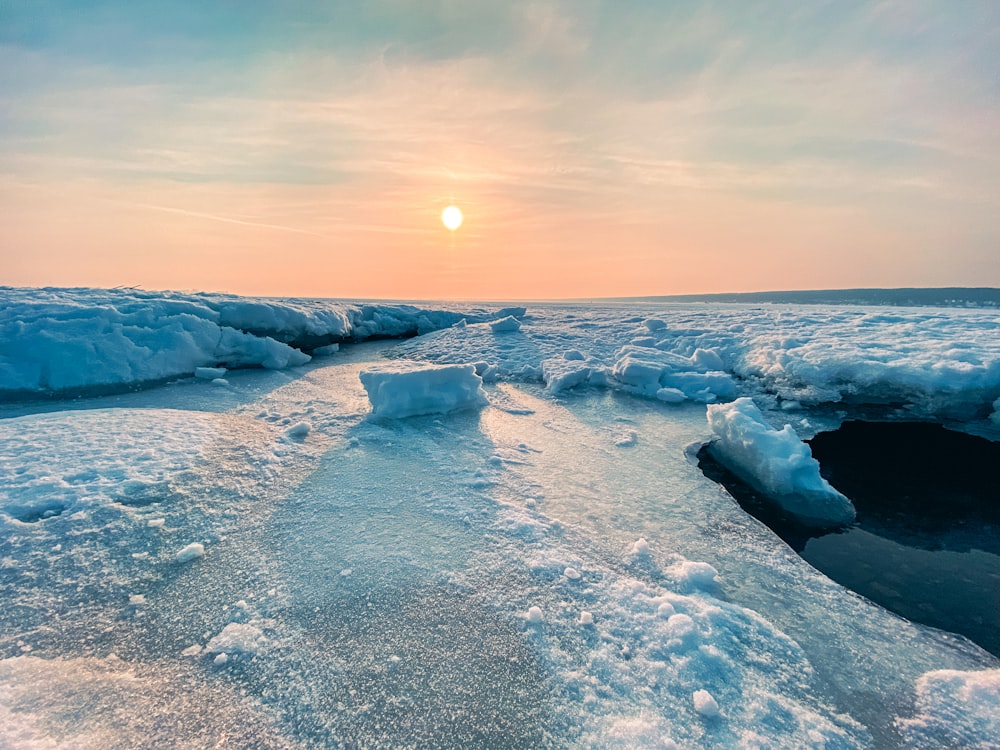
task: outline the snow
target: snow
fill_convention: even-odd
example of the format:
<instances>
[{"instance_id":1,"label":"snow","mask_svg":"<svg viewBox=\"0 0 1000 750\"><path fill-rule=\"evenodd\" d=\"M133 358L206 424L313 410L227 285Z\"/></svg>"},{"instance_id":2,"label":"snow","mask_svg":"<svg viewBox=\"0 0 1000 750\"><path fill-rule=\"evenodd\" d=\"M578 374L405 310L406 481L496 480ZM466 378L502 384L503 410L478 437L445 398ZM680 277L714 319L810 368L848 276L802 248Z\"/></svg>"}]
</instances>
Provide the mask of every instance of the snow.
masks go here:
<instances>
[{"instance_id":1,"label":"snow","mask_svg":"<svg viewBox=\"0 0 1000 750\"><path fill-rule=\"evenodd\" d=\"M712 695L707 691L702 689L694 692L692 697L695 709L700 714L706 718L711 719L718 718L720 714L720 710L718 704Z\"/></svg>"},{"instance_id":2,"label":"snow","mask_svg":"<svg viewBox=\"0 0 1000 750\"><path fill-rule=\"evenodd\" d=\"M552 393L586 383L654 398L662 388L673 388L663 396L712 403L761 392L807 406L828 403L905 403L910 416L968 419L988 414L1000 391L1000 317L995 310L751 305L661 304L652 316L640 305L593 305L585 308L566 305L535 306L523 316L518 337L496 337L488 326L471 324L461 329L451 328L414 339L397 347L391 356L435 362L484 362L499 380L548 383ZM652 330L643 322L655 320ZM580 363L572 367L558 360Z\"/></svg>"},{"instance_id":3,"label":"snow","mask_svg":"<svg viewBox=\"0 0 1000 750\"><path fill-rule=\"evenodd\" d=\"M707 406L708 422L716 439L712 446L720 460L741 477L772 498L801 522L809 526L832 527L850 524L854 521L855 511L851 502L820 476L819 464L812 456L809 446L800 440L792 427L786 424L781 430L774 429L751 399L744 397L727 404Z\"/></svg>"},{"instance_id":4,"label":"snow","mask_svg":"<svg viewBox=\"0 0 1000 750\"><path fill-rule=\"evenodd\" d=\"M936 670L923 675L917 682L917 714L910 718L900 719L898 723L907 747L925 750L943 750L960 747L972 750L986 750L1000 745L1000 669L971 672L948 670Z\"/></svg>"},{"instance_id":5,"label":"snow","mask_svg":"<svg viewBox=\"0 0 1000 750\"><path fill-rule=\"evenodd\" d=\"M277 369L300 366L310 361L309 350L318 349L321 357L331 354L339 341L426 332L451 325L461 318L485 322L497 317L508 320L510 309L495 314L475 308L458 311L424 309L406 305L362 305L314 300L259 300L215 294L186 294L132 290L60 289L27 289L0 287L0 393L70 392L82 389L146 383L194 374L198 378L217 379L226 374L226 368L257 367Z\"/></svg>"},{"instance_id":6,"label":"snow","mask_svg":"<svg viewBox=\"0 0 1000 750\"><path fill-rule=\"evenodd\" d=\"M221 632L212 638L206 645L204 651L210 654L214 654L230 656L237 654L251 656L259 654L266 648L267 640L262 630L254 624L246 623L228 623Z\"/></svg>"},{"instance_id":7,"label":"snow","mask_svg":"<svg viewBox=\"0 0 1000 750\"><path fill-rule=\"evenodd\" d=\"M178 563L185 563L197 559L205 555L205 549L203 544L195 542L189 544L177 552L175 558Z\"/></svg>"},{"instance_id":8,"label":"snow","mask_svg":"<svg viewBox=\"0 0 1000 750\"><path fill-rule=\"evenodd\" d=\"M0 383L0 558L0 747L345 746L710 747L993 747L1000 744L1000 662L968 641L905 621L851 593L814 570L703 475L690 456L713 437L738 457L745 473L792 503L824 498L807 516L837 517L805 445L783 420L837 421L816 404L891 404L906 415L941 415L989 435L1000 396L996 313L987 311L677 305L544 305L493 312L468 305L434 311L405 306L84 290L3 290L16 312L0 311ZM292 372L226 373L230 387L211 389L195 369L236 363L201 356L201 326L215 348L227 326L244 353L270 338L279 353L342 344L337 353ZM82 385L146 382L151 372L184 379L137 391L28 401L45 372ZM353 343L365 337L421 333L411 340ZM519 330L495 332L490 322L511 316Z\"/></svg>"},{"instance_id":9,"label":"snow","mask_svg":"<svg viewBox=\"0 0 1000 750\"><path fill-rule=\"evenodd\" d=\"M515 332L520 330L521 324L514 316L507 316L489 324L491 329L495 333L502 333Z\"/></svg>"},{"instance_id":10,"label":"snow","mask_svg":"<svg viewBox=\"0 0 1000 750\"><path fill-rule=\"evenodd\" d=\"M488 403L482 379L476 372L474 365L423 366L404 363L398 363L394 365L361 371L360 378L371 402L373 414L378 417L399 418L430 414L443 414L458 410L480 408Z\"/></svg>"}]
</instances>

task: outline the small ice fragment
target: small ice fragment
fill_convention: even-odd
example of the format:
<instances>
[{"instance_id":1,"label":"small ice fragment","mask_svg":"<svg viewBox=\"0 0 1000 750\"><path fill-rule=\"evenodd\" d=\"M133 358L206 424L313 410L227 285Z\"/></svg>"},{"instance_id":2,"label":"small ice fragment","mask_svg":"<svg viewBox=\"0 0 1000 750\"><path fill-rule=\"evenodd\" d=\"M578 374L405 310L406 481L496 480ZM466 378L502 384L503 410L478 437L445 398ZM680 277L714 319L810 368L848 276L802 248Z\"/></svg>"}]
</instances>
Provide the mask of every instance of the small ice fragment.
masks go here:
<instances>
[{"instance_id":1,"label":"small ice fragment","mask_svg":"<svg viewBox=\"0 0 1000 750\"><path fill-rule=\"evenodd\" d=\"M663 320L657 319L648 319L643 321L643 325L650 331L654 331L663 330L667 328L667 324Z\"/></svg>"},{"instance_id":2,"label":"small ice fragment","mask_svg":"<svg viewBox=\"0 0 1000 750\"><path fill-rule=\"evenodd\" d=\"M579 571L572 567L567 567L564 571L564 576L568 579L573 581L578 580L582 577Z\"/></svg>"},{"instance_id":3,"label":"small ice fragment","mask_svg":"<svg viewBox=\"0 0 1000 750\"><path fill-rule=\"evenodd\" d=\"M584 626L588 626L593 625L594 621L592 613L588 611L583 611L580 613L579 624Z\"/></svg>"},{"instance_id":4,"label":"small ice fragment","mask_svg":"<svg viewBox=\"0 0 1000 750\"><path fill-rule=\"evenodd\" d=\"M215 378L211 380L211 384L217 386L228 386L229 382L227 379L219 377L221 378Z\"/></svg>"},{"instance_id":5,"label":"small ice fragment","mask_svg":"<svg viewBox=\"0 0 1000 750\"><path fill-rule=\"evenodd\" d=\"M656 398L661 401L669 403L679 403L684 401L687 397L685 393L677 388L667 387L657 389L656 394Z\"/></svg>"},{"instance_id":6,"label":"small ice fragment","mask_svg":"<svg viewBox=\"0 0 1000 750\"><path fill-rule=\"evenodd\" d=\"M140 594L134 594L129 596L129 604L135 606L142 605L146 603L146 599L144 595Z\"/></svg>"},{"instance_id":7,"label":"small ice fragment","mask_svg":"<svg viewBox=\"0 0 1000 750\"><path fill-rule=\"evenodd\" d=\"M650 552L649 544L643 537L634 542L629 552L634 556L638 557L643 556L648 556Z\"/></svg>"},{"instance_id":8,"label":"small ice fragment","mask_svg":"<svg viewBox=\"0 0 1000 750\"><path fill-rule=\"evenodd\" d=\"M564 352L563 356L565 360L570 361L585 361L585 357L579 350L571 349Z\"/></svg>"},{"instance_id":9,"label":"small ice fragment","mask_svg":"<svg viewBox=\"0 0 1000 750\"><path fill-rule=\"evenodd\" d=\"M340 571L340 576L342 577L346 577L350 576L353 572L353 568L345 568Z\"/></svg>"},{"instance_id":10,"label":"small ice fragment","mask_svg":"<svg viewBox=\"0 0 1000 750\"><path fill-rule=\"evenodd\" d=\"M195 377L200 379L213 380L223 378L227 372L226 368L221 367L217 368L209 367L195 367Z\"/></svg>"},{"instance_id":11,"label":"small ice fragment","mask_svg":"<svg viewBox=\"0 0 1000 750\"><path fill-rule=\"evenodd\" d=\"M489 324L494 333L509 332L515 332L520 330L521 324L514 316L508 316L498 320L492 321Z\"/></svg>"},{"instance_id":12,"label":"small ice fragment","mask_svg":"<svg viewBox=\"0 0 1000 750\"><path fill-rule=\"evenodd\" d=\"M717 702L709 692L703 689L694 692L692 696L695 709L698 713L707 718L717 718L720 714L720 710Z\"/></svg>"},{"instance_id":13,"label":"small ice fragment","mask_svg":"<svg viewBox=\"0 0 1000 750\"><path fill-rule=\"evenodd\" d=\"M397 663L401 661L401 657L397 655L394 654L389 657L389 661L393 663Z\"/></svg>"},{"instance_id":14,"label":"small ice fragment","mask_svg":"<svg viewBox=\"0 0 1000 750\"><path fill-rule=\"evenodd\" d=\"M199 543L191 543L185 547L176 554L176 561L182 563L188 562L201 557L205 555L205 550L203 544Z\"/></svg>"},{"instance_id":15,"label":"small ice fragment","mask_svg":"<svg viewBox=\"0 0 1000 750\"><path fill-rule=\"evenodd\" d=\"M224 653L220 653L214 658L213 663L218 666L224 665L228 662L229 658L227 654L223 652Z\"/></svg>"},{"instance_id":16,"label":"small ice fragment","mask_svg":"<svg viewBox=\"0 0 1000 750\"><path fill-rule=\"evenodd\" d=\"M200 654L202 650L202 646L195 644L184 649L181 653L184 656L196 656Z\"/></svg>"},{"instance_id":17,"label":"small ice fragment","mask_svg":"<svg viewBox=\"0 0 1000 750\"><path fill-rule=\"evenodd\" d=\"M307 422L301 421L285 429L285 435L289 438L295 440L302 440L308 435L311 430L311 425Z\"/></svg>"},{"instance_id":18,"label":"small ice fragment","mask_svg":"<svg viewBox=\"0 0 1000 750\"><path fill-rule=\"evenodd\" d=\"M528 623L537 624L542 622L543 617L541 609L537 606L531 606L528 610L526 616Z\"/></svg>"},{"instance_id":19,"label":"small ice fragment","mask_svg":"<svg viewBox=\"0 0 1000 750\"><path fill-rule=\"evenodd\" d=\"M165 522L165 518L154 518L147 521L147 526L155 528L159 528L164 526Z\"/></svg>"}]
</instances>

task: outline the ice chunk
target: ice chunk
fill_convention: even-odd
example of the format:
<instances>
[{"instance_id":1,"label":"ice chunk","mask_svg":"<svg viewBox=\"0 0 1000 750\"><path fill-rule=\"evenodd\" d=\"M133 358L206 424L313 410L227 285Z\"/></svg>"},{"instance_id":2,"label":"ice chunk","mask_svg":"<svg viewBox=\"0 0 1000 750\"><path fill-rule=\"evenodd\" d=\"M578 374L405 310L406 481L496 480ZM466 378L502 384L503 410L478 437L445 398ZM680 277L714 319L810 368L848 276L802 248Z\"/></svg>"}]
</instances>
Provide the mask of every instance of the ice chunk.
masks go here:
<instances>
[{"instance_id":1,"label":"ice chunk","mask_svg":"<svg viewBox=\"0 0 1000 750\"><path fill-rule=\"evenodd\" d=\"M220 633L212 638L205 647L206 653L225 654L240 654L255 655L259 653L265 648L267 641L261 629L250 623L228 623Z\"/></svg>"},{"instance_id":2,"label":"ice chunk","mask_svg":"<svg viewBox=\"0 0 1000 750\"><path fill-rule=\"evenodd\" d=\"M521 327L521 323L518 319L511 315L489 323L490 327L494 333L511 332L519 331Z\"/></svg>"},{"instance_id":3,"label":"ice chunk","mask_svg":"<svg viewBox=\"0 0 1000 750\"><path fill-rule=\"evenodd\" d=\"M401 363L360 372L360 378L372 405L373 414L378 417L399 418L425 414L446 413L462 409L479 408L488 404L481 377L475 373L475 365L420 365Z\"/></svg>"},{"instance_id":4,"label":"ice chunk","mask_svg":"<svg viewBox=\"0 0 1000 750\"><path fill-rule=\"evenodd\" d=\"M720 712L718 704L714 697L706 690L701 689L694 692L692 696L695 709L698 713L707 718L715 718L719 716Z\"/></svg>"},{"instance_id":5,"label":"ice chunk","mask_svg":"<svg viewBox=\"0 0 1000 750\"><path fill-rule=\"evenodd\" d=\"M585 361L566 357L554 357L542 361L542 377L546 384L546 391L552 395L587 382L591 374L591 367Z\"/></svg>"},{"instance_id":6,"label":"ice chunk","mask_svg":"<svg viewBox=\"0 0 1000 750\"><path fill-rule=\"evenodd\" d=\"M630 555L635 558L646 557L650 556L650 548L646 538L640 538L631 545L630 551Z\"/></svg>"},{"instance_id":7,"label":"ice chunk","mask_svg":"<svg viewBox=\"0 0 1000 750\"><path fill-rule=\"evenodd\" d=\"M658 400L670 403L679 403L685 401L687 397L684 392L676 388L667 387L665 388L660 388L656 391L655 395Z\"/></svg>"},{"instance_id":8,"label":"ice chunk","mask_svg":"<svg viewBox=\"0 0 1000 750\"><path fill-rule=\"evenodd\" d=\"M285 435L292 440L302 440L311 432L311 425L307 422L301 421L285 429Z\"/></svg>"},{"instance_id":9,"label":"ice chunk","mask_svg":"<svg viewBox=\"0 0 1000 750\"><path fill-rule=\"evenodd\" d=\"M541 623L543 619L543 614L541 609L537 606L531 606L526 613L526 621L533 624Z\"/></svg>"},{"instance_id":10,"label":"ice chunk","mask_svg":"<svg viewBox=\"0 0 1000 750\"><path fill-rule=\"evenodd\" d=\"M716 438L712 448L726 466L774 500L804 524L819 527L835 527L853 523L856 511L850 501L820 476L819 464L812 456L809 446L800 440L789 424L779 431L771 427L751 399L741 398L729 404L708 406L707 411L708 422Z\"/></svg>"},{"instance_id":11,"label":"ice chunk","mask_svg":"<svg viewBox=\"0 0 1000 750\"><path fill-rule=\"evenodd\" d=\"M914 717L896 720L897 725L907 747L925 750L948 750L952 748L1000 748L1000 669L972 672L949 670L937 670L926 673L919 678L916 685L917 699L916 703L917 713Z\"/></svg>"},{"instance_id":12,"label":"ice chunk","mask_svg":"<svg viewBox=\"0 0 1000 750\"><path fill-rule=\"evenodd\" d=\"M579 624L584 626L588 626L593 625L594 621L593 614L588 611L581 611L579 619Z\"/></svg>"},{"instance_id":13,"label":"ice chunk","mask_svg":"<svg viewBox=\"0 0 1000 750\"><path fill-rule=\"evenodd\" d=\"M202 543L191 543L179 551L175 557L176 561L180 563L185 563L204 556L205 554L205 549Z\"/></svg>"}]
</instances>

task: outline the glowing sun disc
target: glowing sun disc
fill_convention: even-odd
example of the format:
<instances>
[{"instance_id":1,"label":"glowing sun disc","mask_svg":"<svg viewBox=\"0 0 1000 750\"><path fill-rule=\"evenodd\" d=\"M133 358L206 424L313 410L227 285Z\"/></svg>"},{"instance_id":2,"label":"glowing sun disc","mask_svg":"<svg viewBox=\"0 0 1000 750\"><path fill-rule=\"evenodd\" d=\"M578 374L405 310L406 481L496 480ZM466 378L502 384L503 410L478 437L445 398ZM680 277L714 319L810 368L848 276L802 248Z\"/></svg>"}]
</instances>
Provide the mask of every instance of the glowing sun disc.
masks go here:
<instances>
[{"instance_id":1,"label":"glowing sun disc","mask_svg":"<svg viewBox=\"0 0 1000 750\"><path fill-rule=\"evenodd\" d=\"M448 229L453 231L459 228L463 222L463 216L462 211L456 206L450 205L442 211L441 218L443 225Z\"/></svg>"}]
</instances>

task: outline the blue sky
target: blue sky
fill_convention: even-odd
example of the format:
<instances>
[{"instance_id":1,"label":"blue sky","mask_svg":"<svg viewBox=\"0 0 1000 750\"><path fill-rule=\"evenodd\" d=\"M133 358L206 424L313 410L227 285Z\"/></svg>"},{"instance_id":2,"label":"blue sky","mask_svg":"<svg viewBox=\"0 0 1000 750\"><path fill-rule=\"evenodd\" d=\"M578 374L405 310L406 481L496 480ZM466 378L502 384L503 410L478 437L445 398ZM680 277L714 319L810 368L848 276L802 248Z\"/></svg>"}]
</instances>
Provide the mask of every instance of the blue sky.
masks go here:
<instances>
[{"instance_id":1,"label":"blue sky","mask_svg":"<svg viewBox=\"0 0 1000 750\"><path fill-rule=\"evenodd\" d=\"M9 2L0 4L0 216L0 283L201 288L253 293L383 297L556 297L860 286L1000 285L1000 2L496 2L108 2ZM436 218L451 201L463 207L467 225L451 235Z\"/></svg>"}]
</instances>

